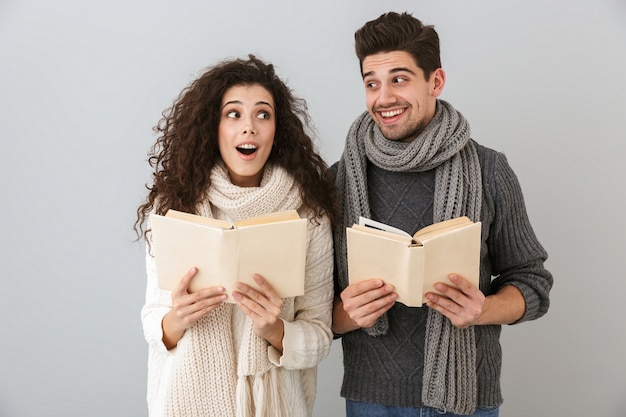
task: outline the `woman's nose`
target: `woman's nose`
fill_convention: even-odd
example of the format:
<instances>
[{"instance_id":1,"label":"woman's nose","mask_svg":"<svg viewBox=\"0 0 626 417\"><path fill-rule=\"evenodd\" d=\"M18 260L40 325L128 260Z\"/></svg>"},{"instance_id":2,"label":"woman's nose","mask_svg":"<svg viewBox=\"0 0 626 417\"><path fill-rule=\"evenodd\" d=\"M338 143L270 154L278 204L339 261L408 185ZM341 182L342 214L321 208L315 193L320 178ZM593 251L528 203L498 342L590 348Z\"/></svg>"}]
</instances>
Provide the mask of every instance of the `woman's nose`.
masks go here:
<instances>
[{"instance_id":1,"label":"woman's nose","mask_svg":"<svg viewBox=\"0 0 626 417\"><path fill-rule=\"evenodd\" d=\"M256 129L254 126L254 125L253 121L249 120L247 120L244 125L243 128L243 134L246 134L251 133L249 134L255 135L256 133Z\"/></svg>"}]
</instances>

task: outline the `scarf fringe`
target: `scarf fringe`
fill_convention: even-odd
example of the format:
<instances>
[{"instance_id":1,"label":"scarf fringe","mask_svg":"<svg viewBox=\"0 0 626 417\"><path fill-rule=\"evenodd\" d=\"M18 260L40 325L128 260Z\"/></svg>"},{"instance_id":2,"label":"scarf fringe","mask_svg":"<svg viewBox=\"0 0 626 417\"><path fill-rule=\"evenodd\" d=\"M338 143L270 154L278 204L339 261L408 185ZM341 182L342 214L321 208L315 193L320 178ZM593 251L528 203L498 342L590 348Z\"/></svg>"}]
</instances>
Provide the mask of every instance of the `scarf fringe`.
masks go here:
<instances>
[{"instance_id":1,"label":"scarf fringe","mask_svg":"<svg viewBox=\"0 0 626 417\"><path fill-rule=\"evenodd\" d=\"M278 380L278 374L275 368L258 375L239 376L236 389L237 403L236 417L265 417L269 416L278 417L289 417L289 410L288 406L280 392Z\"/></svg>"}]
</instances>

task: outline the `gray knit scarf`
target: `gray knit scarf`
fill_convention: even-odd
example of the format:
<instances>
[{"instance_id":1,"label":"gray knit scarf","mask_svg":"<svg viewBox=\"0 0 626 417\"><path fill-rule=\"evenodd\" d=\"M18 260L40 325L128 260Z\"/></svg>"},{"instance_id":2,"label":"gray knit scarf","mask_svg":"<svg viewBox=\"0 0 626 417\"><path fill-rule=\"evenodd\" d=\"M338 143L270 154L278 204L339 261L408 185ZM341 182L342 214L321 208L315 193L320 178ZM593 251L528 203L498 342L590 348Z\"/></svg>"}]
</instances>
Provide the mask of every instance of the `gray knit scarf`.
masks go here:
<instances>
[{"instance_id":1,"label":"gray knit scarf","mask_svg":"<svg viewBox=\"0 0 626 417\"><path fill-rule=\"evenodd\" d=\"M348 284L345 229L358 222L358 216L370 217L366 170L366 160L385 170L397 172L418 172L436 169L434 200L434 222L466 215L475 221L480 220L482 193L481 171L474 142L470 138L470 128L465 118L447 102L438 99L434 118L414 141L409 143L387 140L369 114L365 112L353 123L348 134L344 152L339 162L336 180L342 212L342 221L335 233L339 282L343 290ZM471 414L476 406L476 356L475 335L473 327L462 329L455 328L446 317L429 308L426 327L422 401L425 405L460 414ZM372 336L387 334L388 318L383 314L372 328L362 329Z\"/></svg>"}]
</instances>

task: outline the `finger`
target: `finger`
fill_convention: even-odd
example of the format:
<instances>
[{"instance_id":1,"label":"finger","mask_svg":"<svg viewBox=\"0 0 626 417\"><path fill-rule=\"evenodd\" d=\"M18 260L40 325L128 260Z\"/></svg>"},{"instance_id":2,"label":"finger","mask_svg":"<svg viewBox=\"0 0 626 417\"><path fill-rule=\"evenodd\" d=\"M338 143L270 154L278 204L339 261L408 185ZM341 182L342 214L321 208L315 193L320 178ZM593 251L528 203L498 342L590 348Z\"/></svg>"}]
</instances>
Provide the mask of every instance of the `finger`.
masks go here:
<instances>
[{"instance_id":1,"label":"finger","mask_svg":"<svg viewBox=\"0 0 626 417\"><path fill-rule=\"evenodd\" d=\"M366 286L363 288L371 288L364 292L358 292L350 291L348 286L340 295L346 311L359 308L364 305L369 304L375 301L389 296L392 294L396 294L394 297L397 298L397 294L394 291L394 287L389 284L378 286L378 284L372 286ZM381 284L385 284L382 281L378 280Z\"/></svg>"},{"instance_id":2,"label":"finger","mask_svg":"<svg viewBox=\"0 0 626 417\"><path fill-rule=\"evenodd\" d=\"M226 300L227 296L224 291L223 287L219 293L215 293L211 296L202 300L201 302L196 303L201 311L211 311L216 308Z\"/></svg>"},{"instance_id":3,"label":"finger","mask_svg":"<svg viewBox=\"0 0 626 417\"><path fill-rule=\"evenodd\" d=\"M263 308L262 304L265 300L264 295L260 293L250 286L239 282L235 284L237 289L232 294L234 299L239 305L243 306L247 310L256 314L262 313Z\"/></svg>"},{"instance_id":4,"label":"finger","mask_svg":"<svg viewBox=\"0 0 626 417\"><path fill-rule=\"evenodd\" d=\"M197 267L192 267L183 275L179 282L173 290L171 294L187 294L189 289L189 285L192 279L197 273Z\"/></svg>"},{"instance_id":5,"label":"finger","mask_svg":"<svg viewBox=\"0 0 626 417\"><path fill-rule=\"evenodd\" d=\"M256 329L263 328L266 324L275 321L273 316L272 316L260 305L242 294L242 293L235 291L233 293L233 297L239 308L252 320L253 326Z\"/></svg>"},{"instance_id":6,"label":"finger","mask_svg":"<svg viewBox=\"0 0 626 417\"><path fill-rule=\"evenodd\" d=\"M429 301L425 304L430 308L436 310L448 318L456 325L460 317L461 312L463 311L462 307L448 298L444 297L441 297L431 293L427 297Z\"/></svg>"},{"instance_id":7,"label":"finger","mask_svg":"<svg viewBox=\"0 0 626 417\"><path fill-rule=\"evenodd\" d=\"M464 312L458 314L468 314L472 315L479 314L485 298L484 294L476 288L470 285L470 295L456 288L440 283L435 284L435 289L441 293L439 294L430 292L425 295L427 299L455 313L459 311L457 307L460 307ZM478 309L478 313L474 312Z\"/></svg>"},{"instance_id":8,"label":"finger","mask_svg":"<svg viewBox=\"0 0 626 417\"><path fill-rule=\"evenodd\" d=\"M281 299L276 292L269 282L268 282L259 274L253 274L253 278L260 288L267 299L273 304L279 304L282 302Z\"/></svg>"},{"instance_id":9,"label":"finger","mask_svg":"<svg viewBox=\"0 0 626 417\"><path fill-rule=\"evenodd\" d=\"M463 277L457 274L450 274L448 278L453 285L465 294L470 295L474 293L479 290L472 283Z\"/></svg>"},{"instance_id":10,"label":"finger","mask_svg":"<svg viewBox=\"0 0 626 417\"><path fill-rule=\"evenodd\" d=\"M381 288L384 286L384 281L380 279L375 278L371 279L362 281L351 284L343 290L342 294L345 294L345 296L351 298L356 297L361 294L369 291Z\"/></svg>"},{"instance_id":11,"label":"finger","mask_svg":"<svg viewBox=\"0 0 626 417\"><path fill-rule=\"evenodd\" d=\"M270 301L266 296L266 295L243 283L236 283L237 291L233 292L233 297L238 304L245 307L250 313L260 317L268 314L274 317L278 316L280 313L280 306L283 302L279 297L276 304Z\"/></svg>"},{"instance_id":12,"label":"finger","mask_svg":"<svg viewBox=\"0 0 626 417\"><path fill-rule=\"evenodd\" d=\"M448 318L455 327L462 329L473 325L475 317L468 315L468 311L445 298L440 298L441 302L435 302L427 301L426 306L439 312Z\"/></svg>"},{"instance_id":13,"label":"finger","mask_svg":"<svg viewBox=\"0 0 626 417\"><path fill-rule=\"evenodd\" d=\"M172 300L173 308L177 310L180 315L189 315L213 305L217 305L225 301L227 297L225 293L225 289L222 287L209 287L211 288L204 289L196 293L188 294L176 294L172 296Z\"/></svg>"},{"instance_id":14,"label":"finger","mask_svg":"<svg viewBox=\"0 0 626 417\"><path fill-rule=\"evenodd\" d=\"M251 286L241 282L237 282L236 284L235 282L236 292L237 292L242 295L243 298L248 298L253 300L257 300L263 297L264 296L252 287Z\"/></svg>"},{"instance_id":15,"label":"finger","mask_svg":"<svg viewBox=\"0 0 626 417\"><path fill-rule=\"evenodd\" d=\"M353 321L360 322L364 320L371 320L371 317L374 317L374 320L390 309L395 303L398 297L397 293L393 292L382 297L377 298L366 303L343 304L343 308ZM361 323L361 327L365 327Z\"/></svg>"},{"instance_id":16,"label":"finger","mask_svg":"<svg viewBox=\"0 0 626 417\"><path fill-rule=\"evenodd\" d=\"M460 306L466 306L470 300L466 294L459 289L455 287L442 283L436 283L434 286L435 289L441 293L441 295L445 296L444 298L452 301ZM438 296L438 293L433 295ZM427 296L428 299L428 293Z\"/></svg>"},{"instance_id":17,"label":"finger","mask_svg":"<svg viewBox=\"0 0 626 417\"><path fill-rule=\"evenodd\" d=\"M365 328L373 326L378 318L388 311L395 303L395 297L389 296L368 304L357 310L351 313L351 319L360 327L365 327Z\"/></svg>"},{"instance_id":18,"label":"finger","mask_svg":"<svg viewBox=\"0 0 626 417\"><path fill-rule=\"evenodd\" d=\"M265 305L269 298L265 291L275 294L271 286L261 278L262 285L259 285L260 288L258 290L251 286L241 282L236 282L236 289L247 298L261 305Z\"/></svg>"},{"instance_id":19,"label":"finger","mask_svg":"<svg viewBox=\"0 0 626 417\"><path fill-rule=\"evenodd\" d=\"M354 315L360 317L367 317L372 315L376 316L380 316L391 308L395 303L397 297L395 293L386 297L380 298L373 301L369 303L363 305L355 310L354 311Z\"/></svg>"},{"instance_id":20,"label":"finger","mask_svg":"<svg viewBox=\"0 0 626 417\"><path fill-rule=\"evenodd\" d=\"M259 315L251 309L248 304L252 305L251 301L242 293L238 291L233 291L232 296L236 303L243 312L250 317L253 318Z\"/></svg>"},{"instance_id":21,"label":"finger","mask_svg":"<svg viewBox=\"0 0 626 417\"><path fill-rule=\"evenodd\" d=\"M207 299L214 297L219 297L223 294L225 298L225 288L220 286L216 286L214 287L210 287L202 289L195 293L189 295L191 298L192 296L195 302Z\"/></svg>"},{"instance_id":22,"label":"finger","mask_svg":"<svg viewBox=\"0 0 626 417\"><path fill-rule=\"evenodd\" d=\"M180 322L185 323L181 326L184 328L189 328L200 319L210 313L225 301L226 297L224 294L223 297L214 297L201 303L196 303L179 310L175 311L175 315Z\"/></svg>"},{"instance_id":23,"label":"finger","mask_svg":"<svg viewBox=\"0 0 626 417\"><path fill-rule=\"evenodd\" d=\"M191 317L202 316L216 308L225 301L227 297L222 288L222 292L213 292L211 296L198 299L196 294L187 295L177 298L174 306L173 307L177 317L187 320Z\"/></svg>"}]
</instances>

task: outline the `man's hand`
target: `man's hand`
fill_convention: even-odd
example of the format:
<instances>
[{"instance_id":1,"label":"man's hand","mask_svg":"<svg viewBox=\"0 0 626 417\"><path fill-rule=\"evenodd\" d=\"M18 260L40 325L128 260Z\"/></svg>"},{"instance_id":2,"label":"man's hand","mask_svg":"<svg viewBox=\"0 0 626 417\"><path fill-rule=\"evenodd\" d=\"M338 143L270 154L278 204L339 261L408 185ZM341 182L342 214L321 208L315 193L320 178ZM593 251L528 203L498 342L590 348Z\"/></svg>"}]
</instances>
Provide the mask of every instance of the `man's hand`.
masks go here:
<instances>
[{"instance_id":1,"label":"man's hand","mask_svg":"<svg viewBox=\"0 0 626 417\"><path fill-rule=\"evenodd\" d=\"M521 293L516 287L509 285L502 287L496 294L485 297L481 291L464 278L456 274L449 274L449 280L454 286L442 283L436 283L434 288L442 293L440 294L430 292L425 295L429 301L425 305L438 311L449 319L456 328L465 328L473 325L512 324L523 316L525 309L525 301Z\"/></svg>"},{"instance_id":2,"label":"man's hand","mask_svg":"<svg viewBox=\"0 0 626 417\"><path fill-rule=\"evenodd\" d=\"M340 298L336 298L333 313L333 332L337 334L341 334L361 328L367 328L373 326L378 318L390 309L395 303L397 296L392 285L386 284L381 279L372 279L352 284L345 288L340 295Z\"/></svg>"},{"instance_id":3,"label":"man's hand","mask_svg":"<svg viewBox=\"0 0 626 417\"><path fill-rule=\"evenodd\" d=\"M425 297L429 300L425 305L436 310L448 317L454 326L462 329L477 324L478 319L481 315L486 298L482 292L467 280L459 275L454 274L450 274L448 278L454 286L438 282L435 285L435 289L444 295L428 292Z\"/></svg>"}]
</instances>

